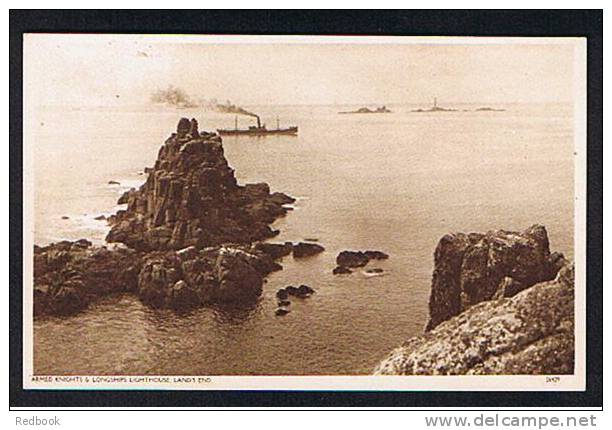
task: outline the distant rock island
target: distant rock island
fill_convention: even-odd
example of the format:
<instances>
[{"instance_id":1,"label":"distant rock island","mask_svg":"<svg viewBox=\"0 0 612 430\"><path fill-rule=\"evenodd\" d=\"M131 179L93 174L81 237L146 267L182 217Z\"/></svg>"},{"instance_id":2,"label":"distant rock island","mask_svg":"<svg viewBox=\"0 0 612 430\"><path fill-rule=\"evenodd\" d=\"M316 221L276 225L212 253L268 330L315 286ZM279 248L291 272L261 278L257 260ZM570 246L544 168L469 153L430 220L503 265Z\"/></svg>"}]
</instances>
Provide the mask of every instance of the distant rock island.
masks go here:
<instances>
[{"instance_id":1,"label":"distant rock island","mask_svg":"<svg viewBox=\"0 0 612 430\"><path fill-rule=\"evenodd\" d=\"M435 251L433 276L429 306L430 318L424 334L410 339L381 362L375 370L375 374L394 375L524 374L571 374L574 370L574 265L561 254L550 252L547 232L543 226L535 225L520 233L501 230L486 233L450 234L441 238Z\"/></svg>"},{"instance_id":2,"label":"distant rock island","mask_svg":"<svg viewBox=\"0 0 612 430\"><path fill-rule=\"evenodd\" d=\"M343 111L337 113L341 114L365 114L386 113L391 113L393 112L386 107L385 105L382 106L375 109L370 109L366 107L363 107L358 109L354 111Z\"/></svg>"},{"instance_id":3,"label":"distant rock island","mask_svg":"<svg viewBox=\"0 0 612 430\"><path fill-rule=\"evenodd\" d=\"M433 105L429 108L424 109L424 108L413 109L411 112L419 113L442 112L456 112L460 110L453 108L445 108L437 105L437 98L434 98ZM506 110L501 108L485 107L480 107L476 109L475 108L474 112L502 112ZM470 112L470 109L462 109L461 112Z\"/></svg>"},{"instance_id":4,"label":"distant rock island","mask_svg":"<svg viewBox=\"0 0 612 430\"><path fill-rule=\"evenodd\" d=\"M505 111L505 109L488 107L481 107L474 110L477 111L486 111L501 112Z\"/></svg>"},{"instance_id":5,"label":"distant rock island","mask_svg":"<svg viewBox=\"0 0 612 430\"><path fill-rule=\"evenodd\" d=\"M434 101L432 107L427 109L423 109L421 108L412 110L412 112L418 112L416 113L427 112L453 112L457 111L457 109L441 107L437 105L437 98L434 98Z\"/></svg>"}]
</instances>

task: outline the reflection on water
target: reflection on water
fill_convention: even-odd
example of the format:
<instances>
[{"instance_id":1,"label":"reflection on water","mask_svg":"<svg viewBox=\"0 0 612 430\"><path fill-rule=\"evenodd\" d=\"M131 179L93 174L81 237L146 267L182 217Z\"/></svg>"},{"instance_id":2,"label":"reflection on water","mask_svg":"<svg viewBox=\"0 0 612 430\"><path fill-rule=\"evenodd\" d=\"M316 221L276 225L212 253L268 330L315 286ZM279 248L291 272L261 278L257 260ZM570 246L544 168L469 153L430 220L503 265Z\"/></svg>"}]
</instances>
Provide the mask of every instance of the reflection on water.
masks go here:
<instances>
[{"instance_id":1,"label":"reflection on water","mask_svg":"<svg viewBox=\"0 0 612 430\"><path fill-rule=\"evenodd\" d=\"M505 112L410 113L411 106L392 106L393 115L337 115L344 108L324 106L257 107L264 118L278 115L301 128L298 136L234 137L224 139L225 153L240 182L268 182L272 189L298 197L294 210L274 224L282 232L277 241L317 238L327 251L306 260L283 259L284 270L269 275L261 299L248 308L207 307L179 314L170 310L150 310L129 294L105 298L74 318L46 318L35 321L34 363L36 374L325 374L368 373L387 352L423 329L426 319L434 249L440 236L452 231L486 231L493 228L522 229L534 223L546 224L553 248L573 257L573 160L571 107L562 105L508 105ZM141 170L154 162L159 147L182 116L197 117L203 130L233 126L233 116L200 111L124 110L39 111L41 126L35 130L36 204L35 234L37 243L86 237L102 241L107 227L93 217L114 211L120 192L145 180ZM385 276L370 276L362 271L342 276L331 275L337 253L345 249L379 249L391 255L391 259L369 264L368 268L382 267ZM308 284L317 292L309 299L292 299L288 316L275 317L276 291L288 285ZM69 124L82 124L78 131ZM108 185L110 179L122 185Z\"/></svg>"}]
</instances>

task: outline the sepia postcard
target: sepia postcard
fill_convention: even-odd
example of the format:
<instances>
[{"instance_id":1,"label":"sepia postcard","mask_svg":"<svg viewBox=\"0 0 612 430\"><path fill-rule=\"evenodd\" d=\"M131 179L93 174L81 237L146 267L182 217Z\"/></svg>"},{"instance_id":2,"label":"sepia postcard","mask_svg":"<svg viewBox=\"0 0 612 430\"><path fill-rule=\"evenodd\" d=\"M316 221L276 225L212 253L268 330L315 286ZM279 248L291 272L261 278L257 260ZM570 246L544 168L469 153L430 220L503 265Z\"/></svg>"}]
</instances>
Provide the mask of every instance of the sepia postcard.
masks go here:
<instances>
[{"instance_id":1,"label":"sepia postcard","mask_svg":"<svg viewBox=\"0 0 612 430\"><path fill-rule=\"evenodd\" d=\"M317 390L581 391L586 383L586 39L565 37L261 36L25 33L23 50L24 180L23 388L28 389Z\"/></svg>"}]
</instances>

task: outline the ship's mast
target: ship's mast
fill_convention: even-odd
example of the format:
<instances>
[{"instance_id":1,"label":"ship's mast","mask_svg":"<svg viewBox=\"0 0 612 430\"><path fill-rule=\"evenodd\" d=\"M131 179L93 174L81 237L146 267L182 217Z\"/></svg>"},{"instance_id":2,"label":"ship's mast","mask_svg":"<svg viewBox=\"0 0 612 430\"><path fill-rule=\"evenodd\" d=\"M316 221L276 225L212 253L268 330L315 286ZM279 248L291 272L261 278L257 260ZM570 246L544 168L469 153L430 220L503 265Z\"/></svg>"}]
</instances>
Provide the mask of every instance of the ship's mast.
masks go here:
<instances>
[{"instance_id":1,"label":"ship's mast","mask_svg":"<svg viewBox=\"0 0 612 430\"><path fill-rule=\"evenodd\" d=\"M436 108L437 106L437 99L438 98L434 97L434 106L432 107Z\"/></svg>"},{"instance_id":2,"label":"ship's mast","mask_svg":"<svg viewBox=\"0 0 612 430\"><path fill-rule=\"evenodd\" d=\"M278 130L280 129L279 124L279 117L277 116L276 120L277 126L277 130Z\"/></svg>"},{"instance_id":3,"label":"ship's mast","mask_svg":"<svg viewBox=\"0 0 612 430\"><path fill-rule=\"evenodd\" d=\"M237 115L235 117L235 130L238 130Z\"/></svg>"}]
</instances>

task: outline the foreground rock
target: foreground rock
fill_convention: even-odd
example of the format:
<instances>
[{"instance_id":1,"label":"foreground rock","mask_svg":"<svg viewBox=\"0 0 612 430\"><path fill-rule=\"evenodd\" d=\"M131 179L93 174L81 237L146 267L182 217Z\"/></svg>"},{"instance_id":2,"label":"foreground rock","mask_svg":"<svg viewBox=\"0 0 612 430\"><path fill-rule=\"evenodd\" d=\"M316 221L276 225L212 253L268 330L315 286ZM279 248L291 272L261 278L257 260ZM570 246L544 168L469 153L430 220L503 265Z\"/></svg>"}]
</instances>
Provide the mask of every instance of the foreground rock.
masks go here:
<instances>
[{"instance_id":1,"label":"foreground rock","mask_svg":"<svg viewBox=\"0 0 612 430\"><path fill-rule=\"evenodd\" d=\"M574 266L559 253L550 253L547 233L544 227L535 225L523 232L496 231L485 234L458 234L443 236L435 250L435 264L430 302L430 318L425 334L411 339L395 351L376 368L376 374L567 374L574 372Z\"/></svg>"},{"instance_id":2,"label":"foreground rock","mask_svg":"<svg viewBox=\"0 0 612 430\"><path fill-rule=\"evenodd\" d=\"M459 233L446 235L439 242L435 251L434 260L435 264L429 305L430 319L427 325L428 330L432 329L442 322L462 312L477 303L492 299L496 294L509 297L537 283L553 279L565 261L560 253L550 253L548 236L545 228L539 225L535 225L522 232L514 232L502 230L494 231L483 234L476 233L466 234Z\"/></svg>"},{"instance_id":3,"label":"foreground rock","mask_svg":"<svg viewBox=\"0 0 612 430\"><path fill-rule=\"evenodd\" d=\"M134 292L142 302L152 307L168 307L176 309L188 309L208 303L236 303L256 300L261 294L264 277L271 272L282 268L269 256L253 247L236 245L198 249L192 247L177 251L160 251L145 253L123 248L111 249L92 246L90 242L82 240L77 242L62 242L45 247L36 247L34 257L34 309L36 315L47 314L63 315L77 312L85 308L96 298L119 292Z\"/></svg>"},{"instance_id":4,"label":"foreground rock","mask_svg":"<svg viewBox=\"0 0 612 430\"><path fill-rule=\"evenodd\" d=\"M200 248L228 243L246 244L272 237L278 233L268 225L288 211L283 205L295 202L293 198L281 193L271 193L266 183L238 185L232 169L225 158L220 137L209 133L199 133L196 121L182 118L176 130L160 149L154 167L147 170L148 176L146 182L137 190L132 190L121 196L118 203L127 203L127 209L109 218L111 229L107 237L107 242L121 242L131 248L142 251L176 250L191 246Z\"/></svg>"},{"instance_id":5,"label":"foreground rock","mask_svg":"<svg viewBox=\"0 0 612 430\"><path fill-rule=\"evenodd\" d=\"M413 338L392 353L376 368L375 373L381 375L482 374L572 374L574 370L574 280L573 265L567 264L558 274L555 280L539 283L521 292L513 297L483 302L441 324L424 335Z\"/></svg>"}]
</instances>

